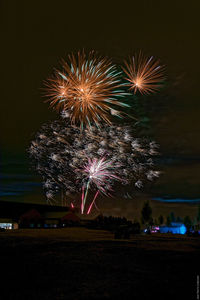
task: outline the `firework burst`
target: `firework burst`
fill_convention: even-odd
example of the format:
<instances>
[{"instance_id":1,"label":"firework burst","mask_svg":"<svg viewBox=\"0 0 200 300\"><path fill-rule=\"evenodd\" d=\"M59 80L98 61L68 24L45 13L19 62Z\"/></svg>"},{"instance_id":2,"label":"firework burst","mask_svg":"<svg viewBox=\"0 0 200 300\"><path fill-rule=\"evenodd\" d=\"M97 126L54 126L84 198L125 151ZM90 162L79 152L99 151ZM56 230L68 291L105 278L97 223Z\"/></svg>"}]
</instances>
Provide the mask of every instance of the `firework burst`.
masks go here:
<instances>
[{"instance_id":1,"label":"firework burst","mask_svg":"<svg viewBox=\"0 0 200 300\"><path fill-rule=\"evenodd\" d=\"M71 124L78 124L82 127L85 125L90 126L91 123L99 124L101 120L102 120L109 124L111 123L110 116L114 110L116 116L121 116L121 112L115 108L113 111L113 107L122 107L129 106L123 101L119 100L126 96L126 94L123 90L123 85L120 81L120 73L108 58L97 57L93 51L89 53L88 58L87 58L84 52L78 53L77 58L73 55L69 55L69 63L63 61L63 70L59 71L57 70L54 78L49 80L46 84L48 92L46 96L50 97L50 105L59 111L66 113L71 120Z\"/></svg>"},{"instance_id":2,"label":"firework burst","mask_svg":"<svg viewBox=\"0 0 200 300\"><path fill-rule=\"evenodd\" d=\"M104 186L108 180L113 179L118 179L119 181L119 177L114 174L113 171L114 167L112 166L112 162L108 160L105 160L105 157L104 157L100 159L93 158L95 159L88 159L88 163L85 167L83 171L84 174L88 177L88 181L96 185L97 189L98 189L104 193L106 193Z\"/></svg>"},{"instance_id":3,"label":"firework burst","mask_svg":"<svg viewBox=\"0 0 200 300\"><path fill-rule=\"evenodd\" d=\"M123 70L127 76L127 78L126 78L129 82L130 90L133 90L136 94L137 90L142 94L149 94L154 92L158 90L161 84L160 84L164 79L164 66L159 66L159 61L154 58L153 56L149 57L145 57L140 51L139 55L136 55L131 58L129 58L129 61L125 61L125 68L123 68Z\"/></svg>"},{"instance_id":4,"label":"firework burst","mask_svg":"<svg viewBox=\"0 0 200 300\"><path fill-rule=\"evenodd\" d=\"M112 163L112 162L108 160L105 160L105 156L100 159L93 158L93 159L88 158L88 164L84 167L83 172L86 176L88 180L87 182L85 195L84 193L84 189L83 187L81 211L83 214L88 192L90 185L90 184L94 184L98 190L95 195L93 200L88 210L88 215L91 210L92 206L94 203L96 199L99 192L100 191L106 194L106 191L104 187L107 184L111 187L109 184L110 180L119 180L120 178L113 173L114 166L113 168Z\"/></svg>"}]
</instances>

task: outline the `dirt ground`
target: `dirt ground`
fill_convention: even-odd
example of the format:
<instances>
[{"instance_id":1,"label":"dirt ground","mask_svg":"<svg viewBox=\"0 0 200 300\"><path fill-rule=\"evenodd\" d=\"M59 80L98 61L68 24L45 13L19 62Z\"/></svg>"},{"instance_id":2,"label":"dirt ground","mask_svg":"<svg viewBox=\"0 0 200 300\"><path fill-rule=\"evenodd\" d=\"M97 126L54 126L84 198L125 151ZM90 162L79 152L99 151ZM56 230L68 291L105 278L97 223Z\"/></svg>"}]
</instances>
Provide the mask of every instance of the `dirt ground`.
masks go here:
<instances>
[{"instance_id":1,"label":"dirt ground","mask_svg":"<svg viewBox=\"0 0 200 300\"><path fill-rule=\"evenodd\" d=\"M148 299L193 299L197 299L197 277L200 273L199 262L200 238L175 235L136 235L127 240L115 240L112 233L100 230L91 230L83 228L66 228L62 229L24 229L0 232L0 247L1 283L0 300L14 299L72 299Z\"/></svg>"}]
</instances>

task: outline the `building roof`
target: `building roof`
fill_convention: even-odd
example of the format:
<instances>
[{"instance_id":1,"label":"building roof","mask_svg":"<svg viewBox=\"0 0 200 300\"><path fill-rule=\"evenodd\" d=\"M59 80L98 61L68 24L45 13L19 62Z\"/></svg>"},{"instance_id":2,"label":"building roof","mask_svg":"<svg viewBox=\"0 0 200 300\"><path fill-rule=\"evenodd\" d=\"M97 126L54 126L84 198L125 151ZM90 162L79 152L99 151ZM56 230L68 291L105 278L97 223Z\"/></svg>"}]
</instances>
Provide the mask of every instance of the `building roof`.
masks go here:
<instances>
[{"instance_id":1,"label":"building roof","mask_svg":"<svg viewBox=\"0 0 200 300\"><path fill-rule=\"evenodd\" d=\"M42 217L40 213L35 209L32 209L28 211L27 212L20 216L20 220L26 220L24 219L28 220L26 219L30 220L31 219L38 220L42 219Z\"/></svg>"},{"instance_id":2,"label":"building roof","mask_svg":"<svg viewBox=\"0 0 200 300\"><path fill-rule=\"evenodd\" d=\"M80 219L77 215L72 212L70 212L66 214L61 220L63 222L67 221L78 222L80 221Z\"/></svg>"},{"instance_id":3,"label":"building roof","mask_svg":"<svg viewBox=\"0 0 200 300\"><path fill-rule=\"evenodd\" d=\"M58 212L50 212L48 211L44 213L43 216L45 219L59 219L63 218L66 214L66 211Z\"/></svg>"},{"instance_id":4,"label":"building roof","mask_svg":"<svg viewBox=\"0 0 200 300\"><path fill-rule=\"evenodd\" d=\"M0 223L14 223L12 218L0 218Z\"/></svg>"}]
</instances>

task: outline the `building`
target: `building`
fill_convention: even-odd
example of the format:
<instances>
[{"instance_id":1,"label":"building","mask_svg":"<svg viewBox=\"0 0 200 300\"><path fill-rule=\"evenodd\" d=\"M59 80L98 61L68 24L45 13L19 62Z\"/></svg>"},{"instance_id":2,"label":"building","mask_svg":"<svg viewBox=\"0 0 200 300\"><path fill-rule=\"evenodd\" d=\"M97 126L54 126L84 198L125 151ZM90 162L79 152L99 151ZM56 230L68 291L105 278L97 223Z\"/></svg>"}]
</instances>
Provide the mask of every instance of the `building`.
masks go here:
<instances>
[{"instance_id":1,"label":"building","mask_svg":"<svg viewBox=\"0 0 200 300\"><path fill-rule=\"evenodd\" d=\"M182 223L176 222L172 222L170 226L162 225L160 227L160 233L166 233L181 234L185 234L187 230L185 225Z\"/></svg>"},{"instance_id":2,"label":"building","mask_svg":"<svg viewBox=\"0 0 200 300\"><path fill-rule=\"evenodd\" d=\"M0 228L7 229L18 229L18 226L19 228L17 221L16 223L13 219L9 218L11 219L7 218L0 218Z\"/></svg>"},{"instance_id":3,"label":"building","mask_svg":"<svg viewBox=\"0 0 200 300\"><path fill-rule=\"evenodd\" d=\"M80 219L77 215L72 212L67 213L65 216L64 215L61 219L61 222L62 226L76 225L80 225Z\"/></svg>"},{"instance_id":4,"label":"building","mask_svg":"<svg viewBox=\"0 0 200 300\"><path fill-rule=\"evenodd\" d=\"M20 216L19 220L19 224L20 228L34 228L43 227L44 222L44 218L42 216L37 210L33 208L34 209L29 210Z\"/></svg>"},{"instance_id":5,"label":"building","mask_svg":"<svg viewBox=\"0 0 200 300\"><path fill-rule=\"evenodd\" d=\"M72 210L69 207L55 206L35 204L23 203L12 202L0 201L0 228L9 229L17 229L18 227L25 228L45 228L58 227L61 222L61 219Z\"/></svg>"},{"instance_id":6,"label":"building","mask_svg":"<svg viewBox=\"0 0 200 300\"><path fill-rule=\"evenodd\" d=\"M0 201L0 227L6 229L29 228L61 228L67 226L89 226L96 216L92 215L86 215L78 214L78 209L70 207L44 205L36 204L22 203L12 202Z\"/></svg>"}]
</instances>

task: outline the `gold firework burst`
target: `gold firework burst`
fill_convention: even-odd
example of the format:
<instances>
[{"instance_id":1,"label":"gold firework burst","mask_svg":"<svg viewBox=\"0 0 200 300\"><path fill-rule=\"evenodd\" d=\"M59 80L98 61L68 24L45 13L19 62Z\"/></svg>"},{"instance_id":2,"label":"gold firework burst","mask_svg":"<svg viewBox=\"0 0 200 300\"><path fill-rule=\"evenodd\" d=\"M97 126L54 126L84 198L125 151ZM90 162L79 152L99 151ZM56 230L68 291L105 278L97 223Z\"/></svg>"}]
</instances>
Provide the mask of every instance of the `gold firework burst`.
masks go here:
<instances>
[{"instance_id":1,"label":"gold firework burst","mask_svg":"<svg viewBox=\"0 0 200 300\"><path fill-rule=\"evenodd\" d=\"M158 90L161 85L161 82L165 79L164 76L164 66L160 66L159 61L160 60L155 60L153 56L149 57L145 57L140 51L139 55L136 55L131 58L129 58L129 62L125 61L125 69L123 66L122 70L126 73L127 77L126 79L129 81L130 90L133 90L136 94L137 90L142 94L149 94Z\"/></svg>"},{"instance_id":2,"label":"gold firework burst","mask_svg":"<svg viewBox=\"0 0 200 300\"><path fill-rule=\"evenodd\" d=\"M116 68L108 58L103 58L96 56L94 51L90 52L87 58L83 50L83 53L78 52L77 59L73 54L68 56L70 63L63 61L63 71L56 71L56 76L48 81L46 84L48 91L47 96L51 98L49 100L51 106L55 107L55 110L67 112L73 124L80 124L82 127L92 123L99 124L101 120L111 124L110 114L114 114L120 116L121 114L119 110L113 109L113 105L123 107L128 105L119 98L125 97L126 95L122 88L123 84L120 83L119 73Z\"/></svg>"}]
</instances>

